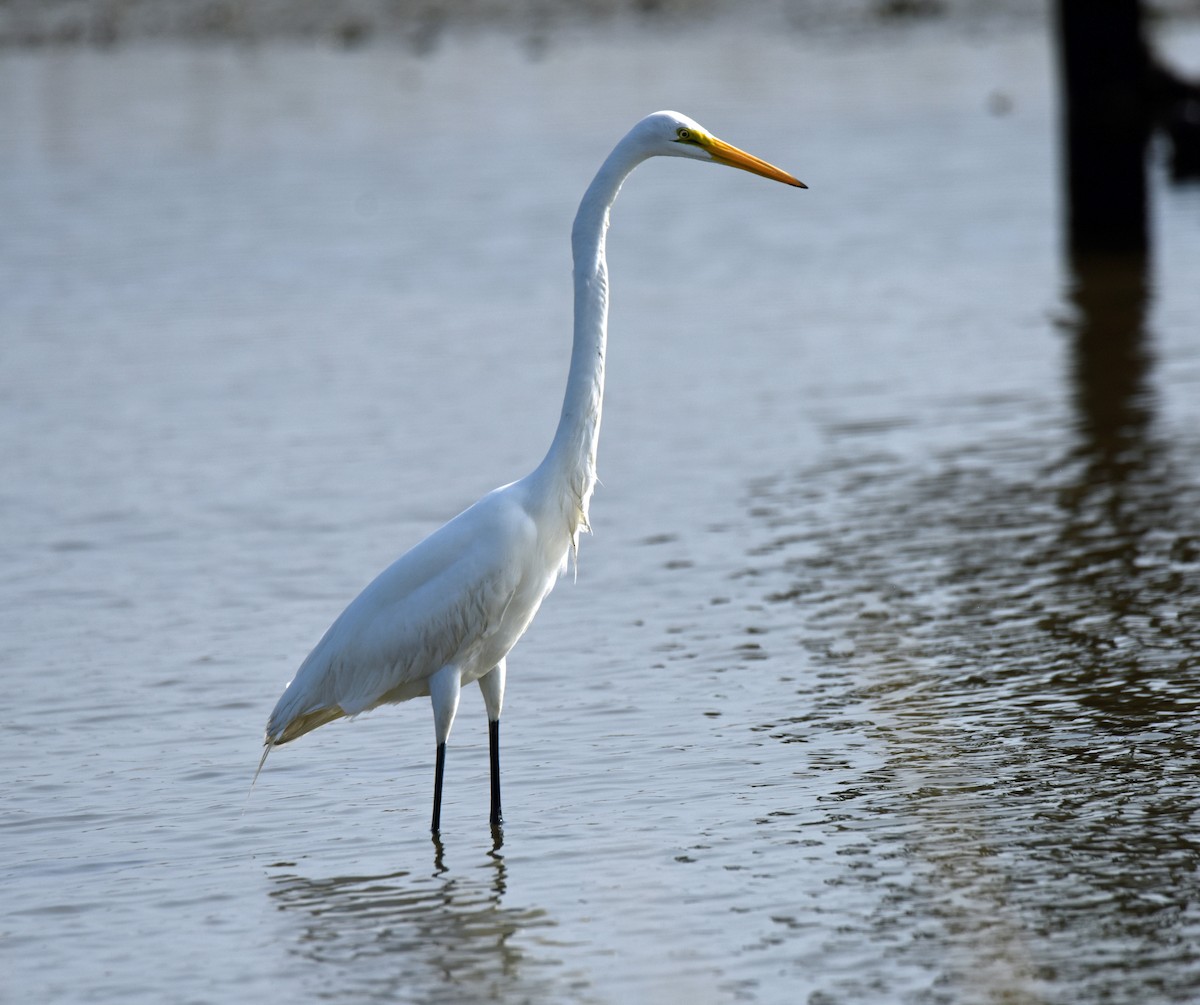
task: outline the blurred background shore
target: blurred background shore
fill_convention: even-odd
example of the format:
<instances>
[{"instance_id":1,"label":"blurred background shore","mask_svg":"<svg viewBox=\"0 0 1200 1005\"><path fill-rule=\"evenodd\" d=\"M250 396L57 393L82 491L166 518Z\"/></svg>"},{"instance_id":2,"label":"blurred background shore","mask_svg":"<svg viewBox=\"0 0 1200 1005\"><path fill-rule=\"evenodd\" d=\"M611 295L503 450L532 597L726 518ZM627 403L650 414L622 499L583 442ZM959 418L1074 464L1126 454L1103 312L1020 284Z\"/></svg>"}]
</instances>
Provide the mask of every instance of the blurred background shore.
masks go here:
<instances>
[{"instance_id":1,"label":"blurred background shore","mask_svg":"<svg viewBox=\"0 0 1200 1005\"><path fill-rule=\"evenodd\" d=\"M948 22L970 27L999 27L1048 19L1052 7L1044 0L845 0L766 0L749 4L735 0L393 0L6 0L0 0L0 47L32 47L48 45L112 45L152 39L255 42L273 39L313 40L351 47L375 41L401 42L420 50L435 46L442 34L496 28L539 35L588 27L630 25L667 30L733 18L740 24L756 21L769 30L869 29L876 26L926 22ZM1150 7L1150 16L1161 19L1200 19L1200 0L1159 0Z\"/></svg>"}]
</instances>

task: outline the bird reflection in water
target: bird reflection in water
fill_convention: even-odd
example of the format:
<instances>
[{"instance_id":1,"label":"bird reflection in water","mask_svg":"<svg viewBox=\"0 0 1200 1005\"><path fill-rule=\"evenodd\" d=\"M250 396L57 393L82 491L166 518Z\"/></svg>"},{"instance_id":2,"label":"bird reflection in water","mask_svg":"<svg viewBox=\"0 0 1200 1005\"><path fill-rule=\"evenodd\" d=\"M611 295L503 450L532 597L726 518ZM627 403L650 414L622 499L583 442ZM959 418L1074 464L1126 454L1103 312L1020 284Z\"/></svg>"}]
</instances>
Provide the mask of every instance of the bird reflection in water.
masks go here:
<instances>
[{"instance_id":1,"label":"bird reflection in water","mask_svg":"<svg viewBox=\"0 0 1200 1005\"><path fill-rule=\"evenodd\" d=\"M278 910L299 922L294 951L322 968L322 978L365 995L389 1000L472 1001L495 994L504 999L511 993L533 1000L549 1000L562 977L555 956L537 957L530 950L550 942L548 932L557 926L544 910L532 907L504 907L508 868L497 848L474 871L447 871L443 845L435 841L434 872L428 878L407 870L378 875L352 875L315 879L298 875L290 866L272 876L270 896ZM365 960L387 958L388 965L361 966Z\"/></svg>"},{"instance_id":2,"label":"bird reflection in water","mask_svg":"<svg viewBox=\"0 0 1200 1005\"><path fill-rule=\"evenodd\" d=\"M499 866L498 893L504 893L503 876L503 858L499 853L503 845L503 828L500 824L494 823L490 826L493 843L490 855ZM431 833L431 840L434 850L434 865L435 875L440 875L448 871L445 861L445 847L439 831Z\"/></svg>"}]
</instances>

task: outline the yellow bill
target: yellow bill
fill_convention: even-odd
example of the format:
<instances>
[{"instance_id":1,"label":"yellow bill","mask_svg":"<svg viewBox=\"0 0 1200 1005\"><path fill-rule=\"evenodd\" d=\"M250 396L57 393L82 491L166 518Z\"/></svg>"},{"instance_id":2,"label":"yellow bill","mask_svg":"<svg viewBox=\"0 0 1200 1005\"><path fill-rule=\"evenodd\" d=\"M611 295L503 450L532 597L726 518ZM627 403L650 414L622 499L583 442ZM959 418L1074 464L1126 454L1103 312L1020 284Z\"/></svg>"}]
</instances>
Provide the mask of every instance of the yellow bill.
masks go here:
<instances>
[{"instance_id":1,"label":"yellow bill","mask_svg":"<svg viewBox=\"0 0 1200 1005\"><path fill-rule=\"evenodd\" d=\"M693 137L696 143L704 148L716 162L796 187L807 189L807 185L781 169L734 146L711 136L706 135Z\"/></svg>"}]
</instances>

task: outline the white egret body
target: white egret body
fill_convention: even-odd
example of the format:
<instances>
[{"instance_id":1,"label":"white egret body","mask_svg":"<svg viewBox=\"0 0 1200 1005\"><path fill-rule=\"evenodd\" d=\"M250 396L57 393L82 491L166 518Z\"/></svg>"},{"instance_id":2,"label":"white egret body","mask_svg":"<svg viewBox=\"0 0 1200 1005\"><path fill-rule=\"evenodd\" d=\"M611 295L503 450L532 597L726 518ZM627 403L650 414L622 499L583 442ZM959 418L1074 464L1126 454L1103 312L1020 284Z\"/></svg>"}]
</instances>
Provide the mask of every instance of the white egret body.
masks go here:
<instances>
[{"instance_id":1,"label":"white egret body","mask_svg":"<svg viewBox=\"0 0 1200 1005\"><path fill-rule=\"evenodd\" d=\"M427 694L432 700L437 748L432 830L438 833L445 747L464 685L480 683L489 721L492 826L501 825L497 730L504 696L507 654L527 628L577 546L580 531L588 528L588 509L596 478L596 452L601 417L609 287L604 245L610 210L625 179L641 161L660 154L723 163L798 187L806 187L790 175L719 140L686 116L664 110L644 118L620 141L603 164L581 200L572 233L575 293L574 338L565 397L557 430L545 460L528 476L491 492L397 559L349 604L302 664L269 716L263 754L337 718Z\"/></svg>"}]
</instances>

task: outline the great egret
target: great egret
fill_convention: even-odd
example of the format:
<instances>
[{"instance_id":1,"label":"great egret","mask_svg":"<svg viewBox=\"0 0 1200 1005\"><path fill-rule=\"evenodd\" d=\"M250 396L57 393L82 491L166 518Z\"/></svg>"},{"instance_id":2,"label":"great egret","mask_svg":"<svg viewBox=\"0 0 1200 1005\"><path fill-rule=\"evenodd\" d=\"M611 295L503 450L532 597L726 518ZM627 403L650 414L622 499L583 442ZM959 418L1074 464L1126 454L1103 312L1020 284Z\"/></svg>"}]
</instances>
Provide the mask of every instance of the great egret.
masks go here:
<instances>
[{"instance_id":1,"label":"great egret","mask_svg":"<svg viewBox=\"0 0 1200 1005\"><path fill-rule=\"evenodd\" d=\"M432 831L438 834L446 745L464 684L480 683L489 723L492 827L500 826L499 724L505 688L506 658L577 549L580 530L587 530L602 406L609 284L604 246L610 210L626 177L643 161L654 156L675 156L727 165L800 188L807 187L791 175L716 138L689 117L663 110L639 121L609 154L582 198L572 230L575 296L573 345L564 402L555 436L543 462L528 476L494 490L398 558L352 601L306 658L269 716L260 771L270 750L335 719L428 694L432 701L436 740Z\"/></svg>"}]
</instances>

